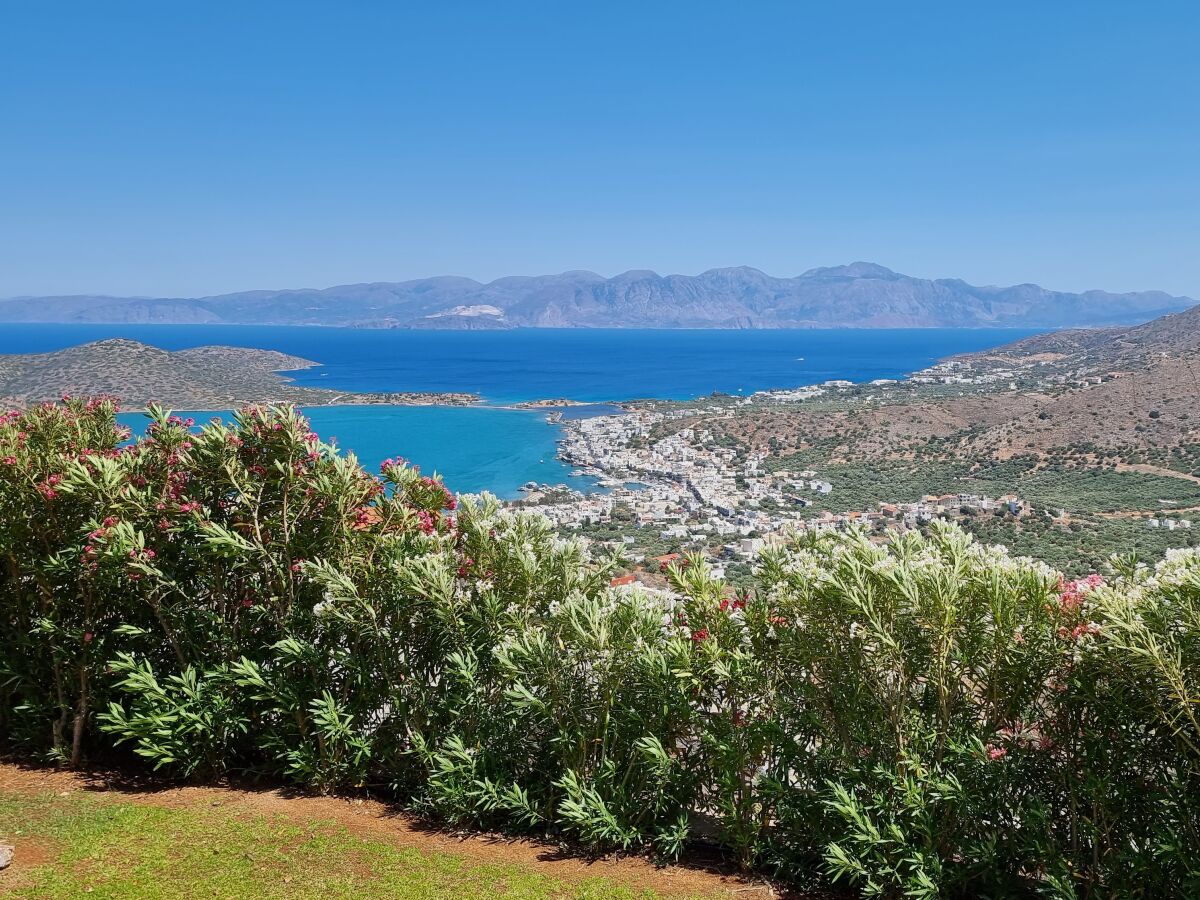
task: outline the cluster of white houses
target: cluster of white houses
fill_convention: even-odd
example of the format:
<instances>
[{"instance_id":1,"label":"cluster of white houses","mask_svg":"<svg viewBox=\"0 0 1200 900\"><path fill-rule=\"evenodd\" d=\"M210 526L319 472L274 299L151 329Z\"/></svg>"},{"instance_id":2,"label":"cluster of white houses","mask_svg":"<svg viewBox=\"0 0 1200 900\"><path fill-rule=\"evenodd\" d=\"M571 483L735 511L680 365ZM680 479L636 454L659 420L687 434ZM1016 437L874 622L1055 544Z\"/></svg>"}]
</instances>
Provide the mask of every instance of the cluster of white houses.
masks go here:
<instances>
[{"instance_id":1,"label":"cluster of white houses","mask_svg":"<svg viewBox=\"0 0 1200 900\"><path fill-rule=\"evenodd\" d=\"M1189 529L1193 526L1190 519L1163 518L1152 517L1147 520L1148 527L1153 528L1163 528L1168 530Z\"/></svg>"},{"instance_id":2,"label":"cluster of white houses","mask_svg":"<svg viewBox=\"0 0 1200 900\"><path fill-rule=\"evenodd\" d=\"M933 365L915 373L908 378L911 382L917 384L985 384L1011 381L1018 373L1011 369L993 369L985 371L977 370L968 360L947 360Z\"/></svg>"},{"instance_id":3,"label":"cluster of white houses","mask_svg":"<svg viewBox=\"0 0 1200 900\"><path fill-rule=\"evenodd\" d=\"M769 471L763 467L766 453L738 454L707 430L685 426L655 439L656 426L697 414L693 411L643 411L577 420L566 424L559 455L584 474L600 477L611 488L607 493L547 492L536 507L562 529L609 523L618 505L629 512L635 525L680 545L717 550L726 558L751 558L767 543L795 530L832 530L858 526L873 529L918 527L934 519L999 511L1021 516L1028 506L1015 495L993 497L965 493L926 496L914 503L880 503L874 510L814 514L813 505L824 505L836 486L813 471ZM717 408L703 411L712 416L729 414Z\"/></svg>"}]
</instances>

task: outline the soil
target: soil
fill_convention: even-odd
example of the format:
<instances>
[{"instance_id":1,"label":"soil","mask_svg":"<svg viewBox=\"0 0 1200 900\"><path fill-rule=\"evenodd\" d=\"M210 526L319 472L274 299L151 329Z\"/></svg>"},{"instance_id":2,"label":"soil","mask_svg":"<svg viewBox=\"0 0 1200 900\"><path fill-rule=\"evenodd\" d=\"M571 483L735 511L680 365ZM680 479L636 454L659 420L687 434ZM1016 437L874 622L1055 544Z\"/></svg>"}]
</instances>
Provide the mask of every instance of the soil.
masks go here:
<instances>
[{"instance_id":1,"label":"soil","mask_svg":"<svg viewBox=\"0 0 1200 900\"><path fill-rule=\"evenodd\" d=\"M695 860L661 868L638 856L614 856L595 859L573 854L556 845L496 835L462 835L449 833L396 811L394 807L371 799L308 795L283 788L223 785L178 785L102 771L78 773L0 763L0 795L23 796L84 792L120 803L134 803L170 808L222 807L229 812L279 817L299 823L334 821L355 835L389 842L398 847L454 854L479 863L529 866L549 877L572 883L600 877L637 891L651 890L667 897L732 897L753 899L781 897L769 884L742 878L718 864ZM0 888L14 886L30 868L53 861L57 850L46 842L26 838L13 842L17 849L12 865L0 875Z\"/></svg>"}]
</instances>

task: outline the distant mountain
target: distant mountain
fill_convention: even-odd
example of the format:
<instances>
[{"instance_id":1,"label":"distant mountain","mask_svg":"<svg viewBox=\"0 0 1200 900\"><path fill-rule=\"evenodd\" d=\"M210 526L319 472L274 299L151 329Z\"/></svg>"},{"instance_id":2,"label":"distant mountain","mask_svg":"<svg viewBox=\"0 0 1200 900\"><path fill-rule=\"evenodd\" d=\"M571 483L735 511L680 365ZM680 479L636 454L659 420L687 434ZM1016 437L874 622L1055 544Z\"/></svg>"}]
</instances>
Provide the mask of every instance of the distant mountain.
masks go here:
<instances>
[{"instance_id":1,"label":"distant mountain","mask_svg":"<svg viewBox=\"0 0 1200 900\"><path fill-rule=\"evenodd\" d=\"M659 275L650 271L631 271L608 279L585 270L545 276L512 276L485 283L459 277L440 277L395 283L371 283L315 289L246 292L199 298L132 298L97 296L23 297L0 302L0 322L283 324L392 328L637 327L698 328L953 327L1011 326L1048 329L1136 323L1193 306L1193 300L1156 291L1116 294L1093 290L1079 294L1051 291L1032 284L978 287L957 279L928 280L907 276L873 263L859 262L844 266L817 268L791 278L776 278L749 267L714 269L695 276Z\"/></svg>"}]
</instances>

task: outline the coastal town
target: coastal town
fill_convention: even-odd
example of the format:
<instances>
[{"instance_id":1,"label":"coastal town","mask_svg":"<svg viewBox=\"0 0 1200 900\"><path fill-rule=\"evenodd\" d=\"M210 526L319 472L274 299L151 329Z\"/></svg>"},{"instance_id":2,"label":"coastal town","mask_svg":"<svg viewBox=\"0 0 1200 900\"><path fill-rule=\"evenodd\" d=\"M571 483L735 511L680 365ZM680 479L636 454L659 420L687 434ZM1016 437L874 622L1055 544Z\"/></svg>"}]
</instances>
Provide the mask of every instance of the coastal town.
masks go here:
<instances>
[{"instance_id":1,"label":"coastal town","mask_svg":"<svg viewBox=\"0 0 1200 900\"><path fill-rule=\"evenodd\" d=\"M1029 504L1014 493L992 496L967 492L926 495L914 501L881 500L868 508L845 510L837 498L838 483L814 468L781 469L769 462L769 454L734 446L702 423L734 417L746 407L801 403L862 386L846 381L830 381L823 384L669 408L634 406L619 413L564 420L558 458L575 467L572 475L590 477L598 490L584 492L562 485L526 484L517 506L536 509L565 533L575 533L621 548L631 569L621 583L637 577L653 584L665 566L689 551L704 554L718 576L749 571L749 562L763 549L798 533L862 528L874 532L920 528L936 519L957 519L987 513L1019 518L1029 512ZM883 390L903 384L895 379L881 379L865 387ZM916 377L945 377L946 367L940 365Z\"/></svg>"},{"instance_id":2,"label":"coastal town","mask_svg":"<svg viewBox=\"0 0 1200 900\"><path fill-rule=\"evenodd\" d=\"M1194 544L1193 518L1200 512L1196 490L1200 473L1188 454L1137 448L1138 436L1189 425L1151 407L1143 411L1144 421L1129 428L1135 445L1100 446L1092 423L1105 415L1093 397L1113 395L1130 410L1144 408L1123 356L1071 349L1057 336L1052 352L1037 341L1010 351L962 355L938 361L903 378L881 378L859 383L839 379L775 390L709 396L689 401L641 401L593 410L545 406L548 417L562 427L557 456L572 469L574 486L527 484L515 505L540 511L562 532L624 553L628 576L652 586L660 583L663 567L684 554L698 553L734 584L747 579L759 550L799 535L860 528L876 536L924 528L935 520L957 521L981 539L1031 553L1063 569L1094 569L1115 552L1155 554Z\"/></svg>"}]
</instances>

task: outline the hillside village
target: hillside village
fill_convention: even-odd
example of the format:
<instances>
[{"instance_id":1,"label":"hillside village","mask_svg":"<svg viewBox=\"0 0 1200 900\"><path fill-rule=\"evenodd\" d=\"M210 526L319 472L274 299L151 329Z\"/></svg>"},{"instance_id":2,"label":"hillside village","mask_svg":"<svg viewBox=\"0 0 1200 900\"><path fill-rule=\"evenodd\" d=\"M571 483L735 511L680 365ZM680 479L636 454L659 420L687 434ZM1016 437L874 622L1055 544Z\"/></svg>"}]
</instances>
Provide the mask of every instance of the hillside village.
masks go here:
<instances>
[{"instance_id":1,"label":"hillside village","mask_svg":"<svg viewBox=\"0 0 1200 900\"><path fill-rule=\"evenodd\" d=\"M702 416L730 417L733 413L718 406L672 411L633 410L621 415L609 415L566 422L559 455L579 473L599 477L609 492L592 494L527 485L524 505L534 506L564 531L623 522L628 526L620 539L630 561L652 575L678 555L667 552L647 561L643 549L663 542L710 555L718 572L724 573L723 562L750 560L766 545L780 542L795 532L841 530L855 526L873 530L918 528L937 518L953 519L979 513L1026 514L1029 505L1013 493L995 497L971 493L928 495L915 502L880 502L870 509L831 512L836 485L816 470L772 470L764 467L767 452L742 453L724 444L711 429L687 426L687 421ZM655 440L656 428L671 422L684 424ZM775 402L774 392L762 392L756 402Z\"/></svg>"},{"instance_id":2,"label":"hillside village","mask_svg":"<svg viewBox=\"0 0 1200 900\"><path fill-rule=\"evenodd\" d=\"M982 537L1055 549L1059 566L1073 558L1071 533L1096 532L1090 566L1121 549L1159 552L1169 546L1192 546L1193 517L1200 513L1200 478L1194 472L1195 426L1184 406L1171 404L1195 391L1195 382L1174 372L1188 358L1171 352L1196 339L1196 312L1126 330L1067 332L1027 339L994 351L945 359L902 379L878 379L863 385L839 380L743 396L716 395L703 401L629 403L622 414L565 420L558 455L581 475L594 476L608 492L586 494L563 487L528 485L520 506L536 507L563 531L622 548L638 577L655 584L661 566L683 552L702 552L736 581L759 550L792 534L863 527L875 533L921 528L935 519L957 520ZM1074 506L1060 501L1055 481L1101 492ZM1146 405L1143 387L1164 395L1160 407ZM906 466L901 482L888 479L896 465ZM974 474L962 468L962 457L974 459ZM1168 379L1177 390L1161 390Z\"/></svg>"}]
</instances>

